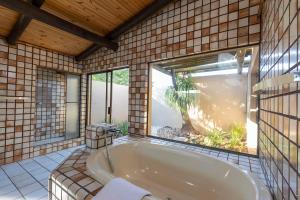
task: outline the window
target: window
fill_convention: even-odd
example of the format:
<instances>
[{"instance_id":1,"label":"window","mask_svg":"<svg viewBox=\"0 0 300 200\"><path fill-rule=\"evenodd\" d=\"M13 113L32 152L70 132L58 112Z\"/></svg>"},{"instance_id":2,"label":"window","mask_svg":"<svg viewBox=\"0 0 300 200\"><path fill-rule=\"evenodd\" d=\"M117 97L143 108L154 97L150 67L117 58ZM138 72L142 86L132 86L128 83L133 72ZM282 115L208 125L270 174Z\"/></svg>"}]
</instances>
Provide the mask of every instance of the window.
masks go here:
<instances>
[{"instance_id":1,"label":"window","mask_svg":"<svg viewBox=\"0 0 300 200\"><path fill-rule=\"evenodd\" d=\"M80 127L80 115L79 117L80 109L80 76L76 75L67 74L67 81L66 102L66 139L78 138L80 135L79 131Z\"/></svg>"},{"instance_id":2,"label":"window","mask_svg":"<svg viewBox=\"0 0 300 200\"><path fill-rule=\"evenodd\" d=\"M163 138L212 147L225 149L250 154L256 154L257 138L256 113L256 98L251 93L251 89L256 79L257 66L253 61L253 52L257 52L259 48L246 48L230 51L204 55L181 58L152 64L150 70L149 103L148 130L148 135Z\"/></svg>"}]
</instances>

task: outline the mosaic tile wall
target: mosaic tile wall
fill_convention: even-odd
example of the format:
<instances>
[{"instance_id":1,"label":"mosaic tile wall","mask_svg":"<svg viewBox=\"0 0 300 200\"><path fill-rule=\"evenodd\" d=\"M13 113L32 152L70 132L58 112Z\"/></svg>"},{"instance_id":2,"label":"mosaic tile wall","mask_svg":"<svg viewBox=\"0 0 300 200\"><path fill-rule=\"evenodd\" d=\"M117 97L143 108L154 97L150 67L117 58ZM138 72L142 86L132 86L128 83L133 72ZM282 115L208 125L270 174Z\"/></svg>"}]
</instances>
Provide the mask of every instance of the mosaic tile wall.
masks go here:
<instances>
[{"instance_id":1,"label":"mosaic tile wall","mask_svg":"<svg viewBox=\"0 0 300 200\"><path fill-rule=\"evenodd\" d=\"M37 68L55 69L64 72L68 72L82 74L82 66L77 64L73 57L65 56L58 53L24 44L19 44L16 46L8 46L4 39L0 39L0 164L7 163L39 155L58 150L78 145L84 143L85 122L86 102L86 75L82 75L81 115L80 138L53 143L47 145L35 146L34 147L36 118L35 114L36 110L36 88Z\"/></svg>"},{"instance_id":2,"label":"mosaic tile wall","mask_svg":"<svg viewBox=\"0 0 300 200\"><path fill-rule=\"evenodd\" d=\"M66 82L65 75L52 70L37 68L37 83L36 88L37 92L36 97L36 130L35 139L36 141L43 140L51 138L60 137L64 136L65 132L65 104L66 90L65 92Z\"/></svg>"},{"instance_id":3,"label":"mosaic tile wall","mask_svg":"<svg viewBox=\"0 0 300 200\"><path fill-rule=\"evenodd\" d=\"M282 86L270 88L265 93L260 96L259 150L259 155L272 192L276 200L287 199L299 199L300 181L300 145L300 136L299 138L300 125L299 121L300 115L300 101L299 86L296 82ZM295 71L299 71L298 63L300 58L300 48L299 44L300 28L300 1L294 0L266 0L263 5L261 41L261 52L260 57L261 61L260 68L260 80L264 80L270 78Z\"/></svg>"},{"instance_id":4,"label":"mosaic tile wall","mask_svg":"<svg viewBox=\"0 0 300 200\"><path fill-rule=\"evenodd\" d=\"M171 3L154 15L124 34L119 39L119 48L116 52L109 50L101 49L83 62L87 72L94 72L128 65L130 69L129 109L130 133L145 135L147 126L147 111L148 63L152 61L186 55L196 53L206 52L255 44L259 43L260 37L260 18L259 14L260 6L260 0L178 0Z\"/></svg>"}]
</instances>

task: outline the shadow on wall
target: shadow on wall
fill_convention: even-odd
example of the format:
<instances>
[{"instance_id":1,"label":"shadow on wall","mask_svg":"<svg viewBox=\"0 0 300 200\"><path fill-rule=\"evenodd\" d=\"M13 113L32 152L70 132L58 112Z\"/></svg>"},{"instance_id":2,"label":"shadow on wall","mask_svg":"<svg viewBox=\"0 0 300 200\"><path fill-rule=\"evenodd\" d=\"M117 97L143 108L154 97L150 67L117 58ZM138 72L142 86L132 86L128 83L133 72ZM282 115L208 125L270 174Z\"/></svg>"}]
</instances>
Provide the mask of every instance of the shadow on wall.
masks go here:
<instances>
[{"instance_id":1,"label":"shadow on wall","mask_svg":"<svg viewBox=\"0 0 300 200\"><path fill-rule=\"evenodd\" d=\"M198 78L196 77L192 79L200 92L197 95L196 101L194 106L189 109L189 115L192 125L195 130L199 130L200 134L206 135L207 131L211 130L215 128L223 130L228 130L232 124L238 123L239 124L246 124L246 110L247 82L247 74L238 75L240 74L230 74L232 75L211 76Z\"/></svg>"},{"instance_id":2,"label":"shadow on wall","mask_svg":"<svg viewBox=\"0 0 300 200\"><path fill-rule=\"evenodd\" d=\"M152 128L158 127L162 127L167 126L175 128L181 129L182 127L183 122L182 117L179 111L175 110L168 105L153 98L152 101L152 112L155 113L155 117L153 117L152 122L152 123L154 127Z\"/></svg>"}]
</instances>

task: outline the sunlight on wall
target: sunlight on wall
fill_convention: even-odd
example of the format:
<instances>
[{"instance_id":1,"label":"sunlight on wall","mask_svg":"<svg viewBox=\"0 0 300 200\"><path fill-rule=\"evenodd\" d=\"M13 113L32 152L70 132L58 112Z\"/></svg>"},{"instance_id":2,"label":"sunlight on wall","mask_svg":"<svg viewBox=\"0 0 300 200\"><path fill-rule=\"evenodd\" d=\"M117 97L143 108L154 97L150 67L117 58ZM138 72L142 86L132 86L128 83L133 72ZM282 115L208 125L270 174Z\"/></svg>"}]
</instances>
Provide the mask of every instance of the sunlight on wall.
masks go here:
<instances>
[{"instance_id":1,"label":"sunlight on wall","mask_svg":"<svg viewBox=\"0 0 300 200\"><path fill-rule=\"evenodd\" d=\"M198 130L203 134L207 134L207 131L211 130L215 128L223 130L228 129L235 123L246 125L246 104L247 88L246 90L247 82L247 75L246 69L243 74L237 74L236 68L234 74L221 74L223 75L216 74L213 76L201 76L193 77L194 82L200 92L197 95L197 99L196 103L193 107L189 109L189 116L191 120L193 127Z\"/></svg>"},{"instance_id":2,"label":"sunlight on wall","mask_svg":"<svg viewBox=\"0 0 300 200\"><path fill-rule=\"evenodd\" d=\"M255 152L257 148L257 127L258 129L257 123L252 121L248 118L247 117L247 122L246 126L247 132L247 143L248 151L251 153L255 153Z\"/></svg>"}]
</instances>

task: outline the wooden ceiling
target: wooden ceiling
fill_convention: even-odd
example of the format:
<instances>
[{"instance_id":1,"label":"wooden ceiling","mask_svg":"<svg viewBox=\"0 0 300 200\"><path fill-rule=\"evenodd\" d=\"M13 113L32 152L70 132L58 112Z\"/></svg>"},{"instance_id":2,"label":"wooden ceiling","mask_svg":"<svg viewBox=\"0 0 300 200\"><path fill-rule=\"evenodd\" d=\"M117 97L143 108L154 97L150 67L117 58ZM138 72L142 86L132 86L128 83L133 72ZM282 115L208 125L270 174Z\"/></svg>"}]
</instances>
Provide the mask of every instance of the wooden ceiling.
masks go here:
<instances>
[{"instance_id":1,"label":"wooden ceiling","mask_svg":"<svg viewBox=\"0 0 300 200\"><path fill-rule=\"evenodd\" d=\"M100 36L104 36L137 14L153 2L155 0L58 0L46 0L41 8L43 10L69 22L96 34ZM68 55L78 55L90 46L92 45L92 42L74 35L35 20L32 20L21 36L19 40L20 41L28 43L61 52ZM8 36L14 25L17 21L20 15L16 12L0 6L0 35L6 37Z\"/></svg>"}]
</instances>

